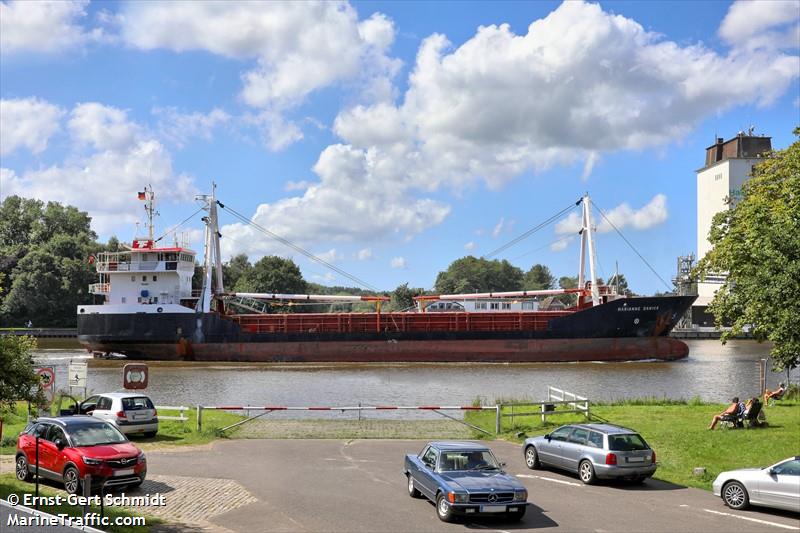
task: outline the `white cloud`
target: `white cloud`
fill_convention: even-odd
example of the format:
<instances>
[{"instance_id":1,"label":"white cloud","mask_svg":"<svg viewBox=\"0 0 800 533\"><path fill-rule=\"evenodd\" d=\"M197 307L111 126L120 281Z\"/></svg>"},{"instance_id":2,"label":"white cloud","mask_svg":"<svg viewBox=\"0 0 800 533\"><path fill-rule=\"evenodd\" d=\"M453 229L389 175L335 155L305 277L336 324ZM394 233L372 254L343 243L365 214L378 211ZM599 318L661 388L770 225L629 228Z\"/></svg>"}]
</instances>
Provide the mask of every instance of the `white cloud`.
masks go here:
<instances>
[{"instance_id":1,"label":"white cloud","mask_svg":"<svg viewBox=\"0 0 800 533\"><path fill-rule=\"evenodd\" d=\"M339 261L343 259L343 255L333 248L325 252L319 253L314 254L321 259L329 263L334 263Z\"/></svg>"},{"instance_id":2,"label":"white cloud","mask_svg":"<svg viewBox=\"0 0 800 533\"><path fill-rule=\"evenodd\" d=\"M556 252L562 251L566 249L572 242L575 238L574 236L569 236L558 240L552 243L549 247L551 251Z\"/></svg>"},{"instance_id":3,"label":"white cloud","mask_svg":"<svg viewBox=\"0 0 800 533\"><path fill-rule=\"evenodd\" d=\"M494 227L492 231L492 236L493 238L497 238L503 230L505 221L504 217L501 217L497 224Z\"/></svg>"},{"instance_id":4,"label":"white cloud","mask_svg":"<svg viewBox=\"0 0 800 533\"><path fill-rule=\"evenodd\" d=\"M407 269L407 262L405 258L401 256L397 256L392 258L390 262L391 268L398 269Z\"/></svg>"},{"instance_id":5,"label":"white cloud","mask_svg":"<svg viewBox=\"0 0 800 533\"><path fill-rule=\"evenodd\" d=\"M631 208L627 203L623 203L605 212L605 218L594 212L592 217L593 225L598 233L607 233L613 231L613 227L608 221L621 230L627 227L637 230L645 230L663 223L668 219L668 212L665 194L657 194L645 205L638 209ZM581 218L575 210L566 217L556 223L555 232L560 235L576 234L581 228ZM554 250L556 243L550 247ZM568 242L561 247L566 247Z\"/></svg>"},{"instance_id":6,"label":"white cloud","mask_svg":"<svg viewBox=\"0 0 800 533\"><path fill-rule=\"evenodd\" d=\"M93 228L101 233L121 231L124 236L132 233L134 223L141 220L141 203L136 200L136 193L146 184L152 184L159 200L185 200L193 196L195 190L190 177L173 173L171 156L162 144L145 133L144 128L128 120L126 111L95 103L84 103L76 106L71 112L68 127L72 140L80 150L68 156L63 163L44 168L24 171L20 174L10 169L3 169L3 196L15 194L74 205L89 212L93 219Z\"/></svg>"},{"instance_id":7,"label":"white cloud","mask_svg":"<svg viewBox=\"0 0 800 533\"><path fill-rule=\"evenodd\" d=\"M373 258L373 252L371 248L364 248L360 250L359 250L357 254L357 259L360 261L364 261L369 260Z\"/></svg>"},{"instance_id":8,"label":"white cloud","mask_svg":"<svg viewBox=\"0 0 800 533\"><path fill-rule=\"evenodd\" d=\"M38 98L33 97L21 99L0 99L0 155L7 155L21 147L25 147L33 153L38 154L45 150L49 139L59 128L59 122L64 113L63 109Z\"/></svg>"},{"instance_id":9,"label":"white cloud","mask_svg":"<svg viewBox=\"0 0 800 533\"><path fill-rule=\"evenodd\" d=\"M731 5L725 17L720 25L718 33L725 41L734 46L750 49L763 48L767 49L798 48L800 44L800 1L794 0L738 0Z\"/></svg>"},{"instance_id":10,"label":"white cloud","mask_svg":"<svg viewBox=\"0 0 800 533\"><path fill-rule=\"evenodd\" d=\"M783 93L798 75L798 57L761 51L720 54L699 44L683 46L647 31L634 20L604 12L598 4L566 1L546 17L532 23L525 34L515 35L508 25L479 27L477 34L455 49L444 35L435 34L422 41L406 92L397 106L385 101L371 106L357 105L338 114L333 129L346 143L371 152L394 170L394 176L422 189L435 190L443 185L458 190L479 180L496 188L524 172L583 160L585 178L603 153L626 149L636 150L669 143L689 132L699 121L732 106L750 103L767 105Z\"/></svg>"},{"instance_id":11,"label":"white cloud","mask_svg":"<svg viewBox=\"0 0 800 533\"><path fill-rule=\"evenodd\" d=\"M595 165L599 159L599 154L595 151L591 151L587 156L584 165L583 171L581 177L581 181L586 182L591 174Z\"/></svg>"},{"instance_id":12,"label":"white cloud","mask_svg":"<svg viewBox=\"0 0 800 533\"><path fill-rule=\"evenodd\" d=\"M288 192L295 191L303 191L307 189L312 186L312 182L306 181L307 180L291 181L291 180L286 182L284 186L284 190Z\"/></svg>"},{"instance_id":13,"label":"white cloud","mask_svg":"<svg viewBox=\"0 0 800 533\"><path fill-rule=\"evenodd\" d=\"M375 101L393 96L391 80L401 64L386 55L395 35L393 22L379 12L360 22L356 11L347 2L207 2L133 2L126 5L122 19L122 37L128 44L146 50L165 48L175 51L202 50L232 58L256 61L256 66L242 74L241 98L245 103L267 113L258 116L263 126L267 147L279 151L302 137L299 127L282 117L285 112L302 104L310 93L338 83L353 82L361 87L362 95Z\"/></svg>"},{"instance_id":14,"label":"white cloud","mask_svg":"<svg viewBox=\"0 0 800 533\"><path fill-rule=\"evenodd\" d=\"M213 138L213 132L216 127L229 123L232 117L226 112L218 108L213 109L207 113L197 112L183 113L174 107L157 107L152 109L152 113L159 118L157 127L162 137L181 149L193 138L198 138L209 141Z\"/></svg>"},{"instance_id":15,"label":"white cloud","mask_svg":"<svg viewBox=\"0 0 800 533\"><path fill-rule=\"evenodd\" d=\"M336 276L331 272L327 272L323 275L317 274L312 274L311 278L316 281L326 283L330 283L336 280Z\"/></svg>"},{"instance_id":16,"label":"white cloud","mask_svg":"<svg viewBox=\"0 0 800 533\"><path fill-rule=\"evenodd\" d=\"M13 0L8 2L0 2L0 49L3 55L23 52L44 53L58 53L81 45L89 40L100 36L99 30L85 32L79 21L86 15L88 0L30 1Z\"/></svg>"},{"instance_id":17,"label":"white cloud","mask_svg":"<svg viewBox=\"0 0 800 533\"><path fill-rule=\"evenodd\" d=\"M474 250L476 248L476 244L474 241L470 241L465 244L464 247L465 250L470 251Z\"/></svg>"}]
</instances>

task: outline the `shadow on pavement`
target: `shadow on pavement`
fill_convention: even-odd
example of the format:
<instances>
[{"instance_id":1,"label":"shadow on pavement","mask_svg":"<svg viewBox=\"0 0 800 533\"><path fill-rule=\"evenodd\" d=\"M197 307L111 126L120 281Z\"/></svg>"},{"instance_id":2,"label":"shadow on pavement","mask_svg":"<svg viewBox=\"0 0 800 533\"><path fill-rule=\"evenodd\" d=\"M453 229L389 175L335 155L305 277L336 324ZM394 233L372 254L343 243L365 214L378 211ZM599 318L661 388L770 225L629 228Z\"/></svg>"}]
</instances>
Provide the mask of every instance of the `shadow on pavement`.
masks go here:
<instances>
[{"instance_id":1,"label":"shadow on pavement","mask_svg":"<svg viewBox=\"0 0 800 533\"><path fill-rule=\"evenodd\" d=\"M510 521L501 517L487 517L473 518L463 521L466 528L473 529L485 529L489 526L503 530L522 530L558 527L557 523L544 513L543 509L531 503L528 503L527 511L523 519L518 522Z\"/></svg>"},{"instance_id":2,"label":"shadow on pavement","mask_svg":"<svg viewBox=\"0 0 800 533\"><path fill-rule=\"evenodd\" d=\"M603 486L621 490L644 491L661 491L685 489L688 487L657 479L649 478L643 482L639 483L621 479L601 479L597 481L597 486ZM561 475L569 478L581 484L580 479L576 473L570 472L547 466L544 466L531 472L548 472Z\"/></svg>"}]
</instances>

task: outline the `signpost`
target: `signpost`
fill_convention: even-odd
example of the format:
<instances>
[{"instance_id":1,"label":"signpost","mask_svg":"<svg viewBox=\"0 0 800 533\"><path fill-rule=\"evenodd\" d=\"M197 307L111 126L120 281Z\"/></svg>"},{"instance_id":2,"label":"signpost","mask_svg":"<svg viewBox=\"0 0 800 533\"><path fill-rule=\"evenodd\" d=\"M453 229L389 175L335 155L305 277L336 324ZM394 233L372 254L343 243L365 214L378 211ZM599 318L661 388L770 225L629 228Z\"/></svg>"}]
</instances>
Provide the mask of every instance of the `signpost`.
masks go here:
<instances>
[{"instance_id":1,"label":"signpost","mask_svg":"<svg viewBox=\"0 0 800 533\"><path fill-rule=\"evenodd\" d=\"M73 388L83 388L83 395L86 396L87 388L87 372L88 364L83 361L76 361L70 360L68 371L68 382L71 393Z\"/></svg>"},{"instance_id":2,"label":"signpost","mask_svg":"<svg viewBox=\"0 0 800 533\"><path fill-rule=\"evenodd\" d=\"M125 389L139 390L147 388L148 382L148 365L141 363L130 363L123 366L123 385Z\"/></svg>"},{"instance_id":3,"label":"signpost","mask_svg":"<svg viewBox=\"0 0 800 533\"><path fill-rule=\"evenodd\" d=\"M51 366L47 366L45 367L40 367L36 368L36 373L40 376L41 382L41 386L47 400L47 407L54 401L55 382L56 378L55 367Z\"/></svg>"}]
</instances>

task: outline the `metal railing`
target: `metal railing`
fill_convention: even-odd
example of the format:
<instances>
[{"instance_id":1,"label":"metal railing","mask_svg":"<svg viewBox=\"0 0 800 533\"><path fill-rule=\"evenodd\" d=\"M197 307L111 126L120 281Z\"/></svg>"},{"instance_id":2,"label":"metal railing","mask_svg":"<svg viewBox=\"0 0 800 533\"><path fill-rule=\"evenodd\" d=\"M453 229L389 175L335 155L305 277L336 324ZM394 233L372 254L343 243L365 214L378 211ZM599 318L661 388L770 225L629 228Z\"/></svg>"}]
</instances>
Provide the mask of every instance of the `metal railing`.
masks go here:
<instances>
[{"instance_id":1,"label":"metal railing","mask_svg":"<svg viewBox=\"0 0 800 533\"><path fill-rule=\"evenodd\" d=\"M502 433L502 418L510 418L513 424L514 417L531 416L541 416L542 423L546 423L547 417L564 414L584 414L586 418L590 419L590 399L564 390L549 386L546 400L534 402L525 402L503 403L498 405L496 416L496 434ZM539 407L537 411L520 411L515 412L515 408L525 408L528 407ZM565 406L571 409L556 409L556 406ZM505 408L509 408L507 413L502 412Z\"/></svg>"},{"instance_id":2,"label":"metal railing","mask_svg":"<svg viewBox=\"0 0 800 533\"><path fill-rule=\"evenodd\" d=\"M189 407L183 406L155 406L156 410L173 411L179 411L179 416L166 416L160 415L157 417L161 420L174 420L182 422L185 422L189 420L185 413L189 410Z\"/></svg>"}]
</instances>

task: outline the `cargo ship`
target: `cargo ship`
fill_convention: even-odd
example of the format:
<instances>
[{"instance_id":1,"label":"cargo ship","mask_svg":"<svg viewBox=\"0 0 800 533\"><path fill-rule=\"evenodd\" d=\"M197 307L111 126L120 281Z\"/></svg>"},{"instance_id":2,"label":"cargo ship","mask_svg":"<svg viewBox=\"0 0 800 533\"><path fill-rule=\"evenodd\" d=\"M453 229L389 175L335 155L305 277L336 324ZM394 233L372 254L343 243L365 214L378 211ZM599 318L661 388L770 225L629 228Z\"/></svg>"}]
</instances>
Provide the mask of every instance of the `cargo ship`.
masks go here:
<instances>
[{"instance_id":1,"label":"cargo ship","mask_svg":"<svg viewBox=\"0 0 800 533\"><path fill-rule=\"evenodd\" d=\"M93 260L100 278L89 290L102 298L102 304L77 306L78 340L97 356L120 355L136 360L224 361L239 362L366 362L385 363L460 362L489 363L592 361L675 360L688 356L688 345L667 335L693 302L695 296L626 297L615 293L612 287L596 284L593 233L588 195L576 203L582 204L581 255L577 289L426 295L417 297L412 312L381 312L387 296L312 295L269 293L241 293L225 291L221 265L217 207L226 207L212 194L197 196L205 211L204 276L202 290L192 291L196 252L176 238L173 246L161 246L153 231L153 191L148 188L138 196L146 202L149 232L122 251L101 253ZM264 302L371 302L375 312L272 313ZM569 307L553 305L553 299L565 294L574 295ZM588 255L589 279L585 270Z\"/></svg>"}]
</instances>

